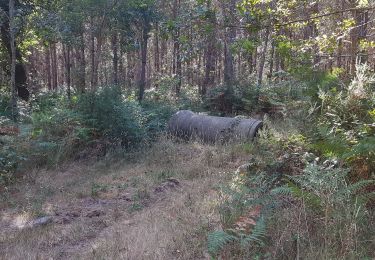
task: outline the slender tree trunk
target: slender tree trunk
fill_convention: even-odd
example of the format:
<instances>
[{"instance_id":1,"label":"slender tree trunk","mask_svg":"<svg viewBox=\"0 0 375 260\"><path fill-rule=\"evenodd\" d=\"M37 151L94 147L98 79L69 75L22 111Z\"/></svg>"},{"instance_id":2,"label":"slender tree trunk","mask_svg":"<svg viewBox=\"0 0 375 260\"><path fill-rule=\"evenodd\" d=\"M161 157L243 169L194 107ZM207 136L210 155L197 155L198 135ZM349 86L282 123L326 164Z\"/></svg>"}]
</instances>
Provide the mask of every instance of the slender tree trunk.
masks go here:
<instances>
[{"instance_id":1,"label":"slender tree trunk","mask_svg":"<svg viewBox=\"0 0 375 260\"><path fill-rule=\"evenodd\" d=\"M67 89L67 94L69 101L71 98L71 47L68 45L64 45L63 43L63 52L65 68L65 74Z\"/></svg>"},{"instance_id":2,"label":"slender tree trunk","mask_svg":"<svg viewBox=\"0 0 375 260\"><path fill-rule=\"evenodd\" d=\"M112 43L113 61L113 82L116 86L119 82L118 71L118 64L119 60L118 55L118 38L117 33L114 33L112 37Z\"/></svg>"},{"instance_id":3,"label":"slender tree trunk","mask_svg":"<svg viewBox=\"0 0 375 260\"><path fill-rule=\"evenodd\" d=\"M82 29L81 38L80 48L79 61L79 73L80 77L79 82L79 88L81 93L84 93L86 90L86 66L85 47L85 43L84 32Z\"/></svg>"},{"instance_id":4,"label":"slender tree trunk","mask_svg":"<svg viewBox=\"0 0 375 260\"><path fill-rule=\"evenodd\" d=\"M338 68L342 68L343 64L342 64L343 46L343 40L341 37L338 41L337 52L337 66ZM341 4L339 7L339 9L340 7L343 11L345 7L345 3L343 0ZM340 21L342 22L344 19L344 13L341 13L340 16Z\"/></svg>"},{"instance_id":5,"label":"slender tree trunk","mask_svg":"<svg viewBox=\"0 0 375 260\"><path fill-rule=\"evenodd\" d=\"M141 71L139 87L139 95L138 99L140 103L141 102L143 101L146 83L146 75L147 57L148 45L148 41L149 35L148 37L149 29L149 24L145 24L143 30L142 36L141 51Z\"/></svg>"},{"instance_id":6,"label":"slender tree trunk","mask_svg":"<svg viewBox=\"0 0 375 260\"><path fill-rule=\"evenodd\" d=\"M206 95L208 87L213 87L213 86L215 82L215 71L216 43L216 15L215 11L211 9L210 2L207 2L207 9L211 11L210 12L208 19L208 24L209 22L212 27L211 32L207 36L205 54L205 76L202 88L202 96Z\"/></svg>"},{"instance_id":7,"label":"slender tree trunk","mask_svg":"<svg viewBox=\"0 0 375 260\"><path fill-rule=\"evenodd\" d=\"M56 43L52 43L54 44L51 44L52 54L52 88L53 90L57 90L58 86L58 65L57 54L57 50Z\"/></svg>"},{"instance_id":8,"label":"slender tree trunk","mask_svg":"<svg viewBox=\"0 0 375 260\"><path fill-rule=\"evenodd\" d=\"M119 77L119 83L122 84L125 82L126 74L126 67L124 65L124 55L123 48L120 47L120 51L119 64L119 74L118 79ZM122 41L121 39L120 42ZM121 47L121 42L120 45Z\"/></svg>"},{"instance_id":9,"label":"slender tree trunk","mask_svg":"<svg viewBox=\"0 0 375 260\"><path fill-rule=\"evenodd\" d=\"M94 82L94 86L96 87L98 86L99 76L99 65L101 61L101 56L102 48L103 38L100 32L96 38L97 40L97 44L95 53L96 53L94 61L94 76L93 74Z\"/></svg>"},{"instance_id":10,"label":"slender tree trunk","mask_svg":"<svg viewBox=\"0 0 375 260\"><path fill-rule=\"evenodd\" d=\"M227 27L226 30L225 34L224 53L224 83L228 85L232 85L235 80L235 76L233 60L233 54L231 48L235 40L236 36L236 31L235 27ZM230 17L228 19L231 24L235 24L235 20L233 16L235 14L236 6L236 0L230 0L229 3L229 7L224 6L223 9L224 13L226 17Z\"/></svg>"},{"instance_id":11,"label":"slender tree trunk","mask_svg":"<svg viewBox=\"0 0 375 260\"><path fill-rule=\"evenodd\" d=\"M46 46L45 55L45 73L47 77L47 87L50 92L52 89L52 85L51 68L51 54L49 46Z\"/></svg>"},{"instance_id":12,"label":"slender tree trunk","mask_svg":"<svg viewBox=\"0 0 375 260\"><path fill-rule=\"evenodd\" d=\"M158 75L160 72L160 59L159 42L159 25L160 24L156 23L155 27L154 44L154 63L155 71Z\"/></svg>"},{"instance_id":13,"label":"slender tree trunk","mask_svg":"<svg viewBox=\"0 0 375 260\"><path fill-rule=\"evenodd\" d=\"M263 75L266 58L266 54L267 52L269 39L271 26L269 24L266 29L265 35L264 38L264 45L262 51L259 65L258 78L258 85L259 87L262 83L263 79Z\"/></svg>"},{"instance_id":14,"label":"slender tree trunk","mask_svg":"<svg viewBox=\"0 0 375 260\"><path fill-rule=\"evenodd\" d=\"M174 0L173 11L173 18L175 22L177 25L173 34L173 72L176 76L177 82L175 90L176 96L179 96L180 94L181 87L182 83L182 64L181 60L180 43L180 26L177 21L178 17L179 17L180 5L180 0Z\"/></svg>"},{"instance_id":15,"label":"slender tree trunk","mask_svg":"<svg viewBox=\"0 0 375 260\"><path fill-rule=\"evenodd\" d=\"M91 26L90 41L90 45L91 63L91 90L94 91L96 87L95 80L95 38L93 29L94 25L93 26L94 20L93 22L93 17L91 17Z\"/></svg>"},{"instance_id":16,"label":"slender tree trunk","mask_svg":"<svg viewBox=\"0 0 375 260\"><path fill-rule=\"evenodd\" d=\"M175 45L176 51L176 71L177 81L176 92L176 96L179 96L180 94L182 83L182 65L181 56L179 39L180 33L180 29L178 29L176 39L176 47Z\"/></svg>"},{"instance_id":17,"label":"slender tree trunk","mask_svg":"<svg viewBox=\"0 0 375 260\"><path fill-rule=\"evenodd\" d=\"M11 99L12 119L16 122L18 119L17 95L16 78L16 56L15 35L15 8L14 10L15 1L13 0L9 0L9 19L10 27L9 25L11 56L11 86L12 94Z\"/></svg>"},{"instance_id":18,"label":"slender tree trunk","mask_svg":"<svg viewBox=\"0 0 375 260\"><path fill-rule=\"evenodd\" d=\"M127 80L129 89L132 89L132 85L134 78L134 70L133 57L132 53L128 52L127 55L127 68L128 66L127 73Z\"/></svg>"},{"instance_id":19,"label":"slender tree trunk","mask_svg":"<svg viewBox=\"0 0 375 260\"><path fill-rule=\"evenodd\" d=\"M269 70L269 74L268 78L271 79L272 79L273 74L274 70L274 65L275 49L275 43L273 40L272 45L271 52L270 63Z\"/></svg>"},{"instance_id":20,"label":"slender tree trunk","mask_svg":"<svg viewBox=\"0 0 375 260\"><path fill-rule=\"evenodd\" d=\"M253 54L252 52L249 56L249 61L248 59L249 67L249 74L252 74L254 70Z\"/></svg>"}]
</instances>

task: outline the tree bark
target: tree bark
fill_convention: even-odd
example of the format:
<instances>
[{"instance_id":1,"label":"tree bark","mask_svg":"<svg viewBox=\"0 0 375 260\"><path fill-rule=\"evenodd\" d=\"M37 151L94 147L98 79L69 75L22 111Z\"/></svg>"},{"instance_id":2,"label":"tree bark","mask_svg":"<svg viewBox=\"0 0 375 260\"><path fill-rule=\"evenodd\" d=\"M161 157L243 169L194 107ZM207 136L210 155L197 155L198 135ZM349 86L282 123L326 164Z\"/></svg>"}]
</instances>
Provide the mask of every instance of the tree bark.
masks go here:
<instances>
[{"instance_id":1,"label":"tree bark","mask_svg":"<svg viewBox=\"0 0 375 260\"><path fill-rule=\"evenodd\" d=\"M65 74L67 89L67 96L70 101L71 97L71 46L69 45L64 45L63 43L63 52L65 68Z\"/></svg>"},{"instance_id":2,"label":"tree bark","mask_svg":"<svg viewBox=\"0 0 375 260\"><path fill-rule=\"evenodd\" d=\"M119 61L118 54L118 38L117 33L114 33L112 37L112 45L113 59L112 64L113 62L113 83L116 85L118 85L119 81L118 72L118 65Z\"/></svg>"},{"instance_id":3,"label":"tree bark","mask_svg":"<svg viewBox=\"0 0 375 260\"><path fill-rule=\"evenodd\" d=\"M86 89L86 63L85 50L85 46L84 33L82 29L81 38L80 48L79 61L79 78L78 87L81 93L84 93Z\"/></svg>"},{"instance_id":4,"label":"tree bark","mask_svg":"<svg viewBox=\"0 0 375 260\"><path fill-rule=\"evenodd\" d=\"M58 84L58 67L57 54L57 50L56 43L52 43L50 47L52 50L51 49L52 57L52 88L53 90L57 90Z\"/></svg>"},{"instance_id":5,"label":"tree bark","mask_svg":"<svg viewBox=\"0 0 375 260\"><path fill-rule=\"evenodd\" d=\"M51 54L49 46L46 46L45 51L45 73L47 77L47 87L50 92L52 89L52 85L51 68Z\"/></svg>"},{"instance_id":6,"label":"tree bark","mask_svg":"<svg viewBox=\"0 0 375 260\"><path fill-rule=\"evenodd\" d=\"M264 43L262 51L259 65L258 78L258 85L259 87L262 83L263 79L263 75L266 58L266 54L267 52L269 39L271 27L269 24L266 29L265 35L264 38Z\"/></svg>"},{"instance_id":7,"label":"tree bark","mask_svg":"<svg viewBox=\"0 0 375 260\"><path fill-rule=\"evenodd\" d=\"M16 60L15 71L15 84L17 93L19 97L28 102L30 93L27 88L27 75L25 67L22 61L22 56L21 51L17 48L16 39L16 34L13 29L14 36L14 42L13 40L15 50L12 50L16 53L14 55ZM0 23L1 37L2 41L8 53L9 61L11 63L12 56L12 52L11 41L12 43L10 32L11 32L10 27L10 23L11 19L5 19ZM0 4L2 9L4 13L10 14L10 2ZM3 68L10 77L12 72L7 68ZM13 1L13 15L15 10L14 9L15 1ZM15 28L15 26L12 27Z\"/></svg>"},{"instance_id":8,"label":"tree bark","mask_svg":"<svg viewBox=\"0 0 375 260\"><path fill-rule=\"evenodd\" d=\"M15 12L14 7L15 3L14 0L9 0L9 27L11 56L11 88L12 92L11 99L12 119L16 122L18 119L17 95L16 76L16 57L15 36Z\"/></svg>"},{"instance_id":9,"label":"tree bark","mask_svg":"<svg viewBox=\"0 0 375 260\"><path fill-rule=\"evenodd\" d=\"M148 42L150 27L150 26L145 20L145 22L142 34L141 53L141 71L139 87L139 95L138 99L140 103L143 101L146 83L146 72L147 60Z\"/></svg>"},{"instance_id":10,"label":"tree bark","mask_svg":"<svg viewBox=\"0 0 375 260\"><path fill-rule=\"evenodd\" d=\"M214 74L215 70L215 60L216 52L215 54L216 44L216 15L215 11L211 9L211 5L210 2L207 2L207 9L210 10L208 16L208 22L211 28L208 34L206 39L205 58L205 75L201 93L204 97L207 93L207 89L214 86L215 80Z\"/></svg>"},{"instance_id":11,"label":"tree bark","mask_svg":"<svg viewBox=\"0 0 375 260\"><path fill-rule=\"evenodd\" d=\"M96 87L95 80L95 37L93 29L94 25L93 26L94 20L92 16L91 19L91 26L90 41L90 45L91 63L91 90L94 91Z\"/></svg>"},{"instance_id":12,"label":"tree bark","mask_svg":"<svg viewBox=\"0 0 375 260\"><path fill-rule=\"evenodd\" d=\"M236 36L236 31L235 27L227 27L226 30L225 34L224 55L224 83L228 85L232 85L235 80L235 76L233 60L233 54L231 48L235 40ZM225 6L223 6L223 11L225 18L230 24L235 24L235 20L233 16L235 14L236 6L236 0L230 0L229 3L229 7Z\"/></svg>"}]
</instances>

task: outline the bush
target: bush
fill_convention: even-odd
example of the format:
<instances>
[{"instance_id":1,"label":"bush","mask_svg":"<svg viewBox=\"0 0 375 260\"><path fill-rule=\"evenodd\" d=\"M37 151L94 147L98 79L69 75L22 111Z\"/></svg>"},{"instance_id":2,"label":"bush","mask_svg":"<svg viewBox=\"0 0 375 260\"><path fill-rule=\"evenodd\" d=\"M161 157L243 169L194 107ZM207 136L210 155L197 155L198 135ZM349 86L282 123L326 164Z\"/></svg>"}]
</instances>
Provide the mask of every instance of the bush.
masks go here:
<instances>
[{"instance_id":1,"label":"bush","mask_svg":"<svg viewBox=\"0 0 375 260\"><path fill-rule=\"evenodd\" d=\"M6 95L0 95L0 117L10 117L11 115L11 111L9 107L10 102L10 98Z\"/></svg>"},{"instance_id":2,"label":"bush","mask_svg":"<svg viewBox=\"0 0 375 260\"><path fill-rule=\"evenodd\" d=\"M145 101L142 104L143 115L145 119L144 122L144 126L148 141L149 140L154 140L161 132L165 131L167 126L168 122L173 114L175 113L177 109L171 105L169 105L166 103L163 104L159 102Z\"/></svg>"},{"instance_id":3,"label":"bush","mask_svg":"<svg viewBox=\"0 0 375 260\"><path fill-rule=\"evenodd\" d=\"M145 118L142 112L142 109L137 102L130 100L125 100L119 87L105 87L94 93L89 93L82 96L78 99L76 110L82 117L85 125L96 130L106 138L108 138L111 142L119 144L123 146L129 146L137 144L145 137L145 131L143 125Z\"/></svg>"},{"instance_id":4,"label":"bush","mask_svg":"<svg viewBox=\"0 0 375 260\"><path fill-rule=\"evenodd\" d=\"M220 188L221 200L219 207L221 229L213 232L208 236L208 249L213 258L220 256L232 259L287 259L291 258L314 259L352 259L372 257L371 244L360 242L371 239L371 232L367 227L373 225L373 220L367 204L374 195L365 190L375 182L370 180L364 180L351 184L348 180L349 169L338 167L337 162L333 160L321 161L317 157L305 150L303 146L304 139L293 137L283 140L271 136L273 129L266 129L261 138L254 148L256 153L250 163L238 169L229 185Z\"/></svg>"},{"instance_id":5,"label":"bush","mask_svg":"<svg viewBox=\"0 0 375 260\"><path fill-rule=\"evenodd\" d=\"M356 165L365 165L368 167L361 167L367 171L359 175L371 177L375 170L374 160L375 161L374 145L375 141L375 118L374 114L375 100L375 78L369 73L366 65L358 65L356 78L351 83L342 88L342 90L332 89L328 91L319 91L320 107L316 111L316 115L319 127L319 131L313 134L313 148L327 156L340 158Z\"/></svg>"}]
</instances>

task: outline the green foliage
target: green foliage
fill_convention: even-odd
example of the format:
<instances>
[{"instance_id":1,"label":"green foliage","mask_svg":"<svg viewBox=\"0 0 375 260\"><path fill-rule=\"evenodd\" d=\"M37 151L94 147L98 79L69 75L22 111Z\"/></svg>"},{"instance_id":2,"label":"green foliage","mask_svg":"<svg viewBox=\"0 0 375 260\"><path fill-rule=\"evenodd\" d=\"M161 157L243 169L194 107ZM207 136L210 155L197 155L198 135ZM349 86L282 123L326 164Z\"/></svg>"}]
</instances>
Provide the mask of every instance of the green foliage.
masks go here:
<instances>
[{"instance_id":1,"label":"green foliage","mask_svg":"<svg viewBox=\"0 0 375 260\"><path fill-rule=\"evenodd\" d=\"M369 167L367 175L375 169L374 163L375 157L374 151L375 135L375 119L372 115L372 111L375 106L374 89L375 91L375 80L372 74L370 74L366 65L357 65L357 75L349 85L344 85L340 90L336 88L331 88L327 90L320 89L319 94L319 100L320 107L315 112L319 126L319 131L313 134L314 138L314 142L313 147L320 152L327 156L334 156L352 162L361 162Z\"/></svg>"},{"instance_id":2,"label":"green foliage","mask_svg":"<svg viewBox=\"0 0 375 260\"><path fill-rule=\"evenodd\" d=\"M204 103L205 108L213 112L224 114L229 114L244 107L244 103L242 102L243 90L242 88L234 86L220 86L213 88L209 89L206 95Z\"/></svg>"},{"instance_id":3,"label":"green foliage","mask_svg":"<svg viewBox=\"0 0 375 260\"><path fill-rule=\"evenodd\" d=\"M11 112L9 108L10 100L10 98L6 95L0 95L0 117L9 117L11 116Z\"/></svg>"},{"instance_id":4,"label":"green foliage","mask_svg":"<svg viewBox=\"0 0 375 260\"><path fill-rule=\"evenodd\" d=\"M59 93L46 94L42 93L34 97L32 101L32 108L31 119L21 125L21 133L19 137L15 137L1 144L0 155L2 185L7 179L12 179L13 173L17 170L30 167L53 166L70 159L104 155L113 148L134 148L155 140L159 134L165 130L170 117L175 111L174 106L156 101L144 101L142 106L130 98L126 99L118 86L104 87L94 93L88 93L77 96L73 96L71 102ZM10 120L0 120L1 126Z\"/></svg>"},{"instance_id":5,"label":"green foliage","mask_svg":"<svg viewBox=\"0 0 375 260\"><path fill-rule=\"evenodd\" d=\"M95 183L94 182L91 186L91 196L94 197L98 197L99 193L102 192L106 192L108 190L108 186L103 184Z\"/></svg>"},{"instance_id":6,"label":"green foliage","mask_svg":"<svg viewBox=\"0 0 375 260\"><path fill-rule=\"evenodd\" d=\"M228 243L233 242L238 240L238 237L227 233L228 232L222 231L217 231L209 234L208 239L208 250L210 254L210 255L214 256L224 248Z\"/></svg>"},{"instance_id":7,"label":"green foliage","mask_svg":"<svg viewBox=\"0 0 375 260\"><path fill-rule=\"evenodd\" d=\"M368 227L371 223L370 213L366 206L374 197L374 193L366 192L367 188L373 186L375 182L374 180L363 180L352 184L348 182L348 176L349 170L338 167L332 162L328 163L326 161L325 166L314 164L308 164L301 175L286 177L287 185L272 190L272 194L279 195L279 198L292 198L298 206L304 209L301 213L305 214L306 221L310 228L315 230L317 236L306 232L299 232L299 238L303 241L309 241L309 245L301 242L301 256L307 254L310 248L314 248L314 255L318 256L323 253L325 257L330 259L335 258L345 252L346 256L340 258L351 258L354 256L366 255L368 249L367 245L358 243L359 240L365 239L369 236ZM274 215L276 225L282 225L279 220L283 218L283 216ZM291 214L287 214L285 221L292 223ZM321 243L324 239L325 243Z\"/></svg>"},{"instance_id":8,"label":"green foliage","mask_svg":"<svg viewBox=\"0 0 375 260\"><path fill-rule=\"evenodd\" d=\"M17 169L19 164L24 158L19 155L12 145L8 144L3 144L6 143L2 140L0 140L1 147L0 150L0 186L7 185L13 181L13 176L14 173Z\"/></svg>"},{"instance_id":9,"label":"green foliage","mask_svg":"<svg viewBox=\"0 0 375 260\"><path fill-rule=\"evenodd\" d=\"M221 188L221 197L223 198L219 207L219 211L223 230L211 233L208 238L208 247L210 253L213 257L220 254L228 245L234 255L246 258L257 255L266 244L267 236L267 220L275 211L279 204L277 196L269 191L278 184L280 179L280 173L285 166L278 162L258 161L254 159L246 166L246 170L242 169L237 170L230 185ZM244 223L246 227L240 225Z\"/></svg>"},{"instance_id":10,"label":"green foliage","mask_svg":"<svg viewBox=\"0 0 375 260\"><path fill-rule=\"evenodd\" d=\"M258 219L257 222L252 231L251 234L242 236L241 241L241 245L243 248L247 248L248 247L252 244L257 244L263 247L266 236L267 231L266 229L266 225L264 217L262 217Z\"/></svg>"},{"instance_id":11,"label":"green foliage","mask_svg":"<svg viewBox=\"0 0 375 260\"><path fill-rule=\"evenodd\" d=\"M124 100L122 93L119 87L105 87L95 93L91 93L81 96L77 104L77 111L82 117L85 124L91 128L96 129L105 137L113 142L117 142L124 146L130 146L139 143L145 134L142 125L145 119L142 113L141 107L134 101Z\"/></svg>"},{"instance_id":12,"label":"green foliage","mask_svg":"<svg viewBox=\"0 0 375 260\"><path fill-rule=\"evenodd\" d=\"M375 197L371 189L375 184L374 180L362 180L355 182L350 182L349 175L352 169L340 167L337 160L327 160L322 162L313 154L306 151L309 146L309 139L297 134L289 134L284 138L266 119L265 127L261 132L255 147L256 153L246 168L240 167L229 184L221 189L221 201L219 208L222 230L209 235L208 245L210 253L213 258L222 253L235 259L251 259L255 257L267 257L267 253L281 254L286 257L295 252L295 243L298 243L300 256L304 258L336 258L345 252L346 256L363 256L368 254L369 246L358 242L364 239L369 239L370 235L366 227L371 225L371 219L370 212L367 206ZM251 223L250 228L238 228L240 222ZM301 229L301 215L307 226ZM276 252L274 248L282 248ZM276 245L274 241L281 241ZM344 153L349 150L344 149Z\"/></svg>"},{"instance_id":13,"label":"green foliage","mask_svg":"<svg viewBox=\"0 0 375 260\"><path fill-rule=\"evenodd\" d=\"M279 112L282 113L287 102L298 99L303 96L303 88L294 81L281 82L283 83L264 85L260 90L255 84L227 86L222 85L209 89L204 101L204 106L207 110L224 115L227 114L237 114L244 113L249 114L258 112L275 113Z\"/></svg>"}]
</instances>

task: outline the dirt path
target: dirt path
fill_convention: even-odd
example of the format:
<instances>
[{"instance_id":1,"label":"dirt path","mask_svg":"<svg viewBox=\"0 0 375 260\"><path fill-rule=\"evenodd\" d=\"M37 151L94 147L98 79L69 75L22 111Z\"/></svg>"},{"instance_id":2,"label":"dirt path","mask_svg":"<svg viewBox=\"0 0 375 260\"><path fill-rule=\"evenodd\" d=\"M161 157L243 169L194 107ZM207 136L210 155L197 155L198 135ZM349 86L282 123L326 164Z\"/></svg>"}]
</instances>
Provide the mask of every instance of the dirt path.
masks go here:
<instances>
[{"instance_id":1,"label":"dirt path","mask_svg":"<svg viewBox=\"0 0 375 260\"><path fill-rule=\"evenodd\" d=\"M233 147L208 147L197 144L175 144L169 141L163 140L146 152L132 155L122 160L99 162L92 167L92 163L71 165L59 171L37 171L29 175L34 177L10 188L7 197L3 198L0 223L0 258L5 259L209 259L206 250L206 234L218 225L219 219L217 212L218 195L214 188L230 178L230 173L245 161L245 157L234 156ZM46 217L43 225L35 225L35 221L41 217Z\"/></svg>"}]
</instances>

